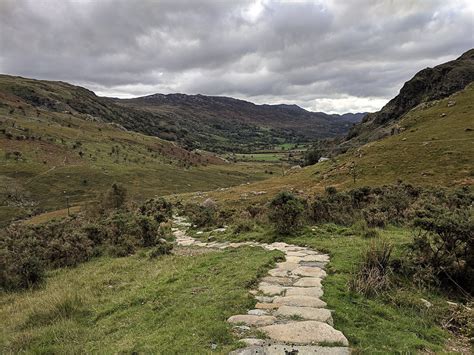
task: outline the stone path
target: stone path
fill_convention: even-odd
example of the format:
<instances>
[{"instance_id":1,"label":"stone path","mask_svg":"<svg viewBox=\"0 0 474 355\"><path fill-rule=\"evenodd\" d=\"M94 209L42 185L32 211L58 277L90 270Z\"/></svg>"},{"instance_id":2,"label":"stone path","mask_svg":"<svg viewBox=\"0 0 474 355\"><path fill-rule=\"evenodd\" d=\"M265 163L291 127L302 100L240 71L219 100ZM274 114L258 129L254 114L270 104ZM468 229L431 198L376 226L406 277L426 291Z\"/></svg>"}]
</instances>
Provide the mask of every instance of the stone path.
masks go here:
<instances>
[{"instance_id":1,"label":"stone path","mask_svg":"<svg viewBox=\"0 0 474 355\"><path fill-rule=\"evenodd\" d=\"M323 289L321 283L326 274L324 269L329 260L329 256L315 251L311 249L279 242L270 244L253 242L234 243L226 242L202 242L186 235L184 229L190 226L182 218L176 217L174 222L177 227L173 229L177 244L183 246L194 246L219 249L234 248L246 245L260 247L270 250L281 250L285 255L286 260L277 264L261 281L256 290L250 291L257 300L256 307L245 314L231 316L228 320L242 336L242 341L248 347L234 351L231 355L271 355L290 354L294 355L317 354L349 354L348 342L343 333L333 328L332 312L326 308L326 303L319 298L323 295ZM267 339L259 339L244 336L256 330L266 335Z\"/></svg>"}]
</instances>

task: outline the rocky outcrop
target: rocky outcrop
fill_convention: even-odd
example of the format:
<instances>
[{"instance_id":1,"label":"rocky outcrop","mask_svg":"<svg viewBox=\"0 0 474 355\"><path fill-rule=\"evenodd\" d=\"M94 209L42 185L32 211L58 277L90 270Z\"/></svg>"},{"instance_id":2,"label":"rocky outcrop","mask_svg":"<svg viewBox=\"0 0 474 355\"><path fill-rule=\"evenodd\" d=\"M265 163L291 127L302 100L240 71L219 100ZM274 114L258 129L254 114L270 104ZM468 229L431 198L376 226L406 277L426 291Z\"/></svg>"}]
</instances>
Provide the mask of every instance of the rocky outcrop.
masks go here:
<instances>
[{"instance_id":1,"label":"rocky outcrop","mask_svg":"<svg viewBox=\"0 0 474 355\"><path fill-rule=\"evenodd\" d=\"M399 94L388 103L378 112L367 114L360 124L355 125L350 131L346 140L358 140L364 143L379 138L381 135L382 128L386 127L399 119L410 110L422 103L441 99L449 96L458 91L462 90L469 84L474 81L474 49L471 49L455 60L439 65L433 68L427 68L420 71L410 80L405 83L401 89Z\"/></svg>"}]
</instances>

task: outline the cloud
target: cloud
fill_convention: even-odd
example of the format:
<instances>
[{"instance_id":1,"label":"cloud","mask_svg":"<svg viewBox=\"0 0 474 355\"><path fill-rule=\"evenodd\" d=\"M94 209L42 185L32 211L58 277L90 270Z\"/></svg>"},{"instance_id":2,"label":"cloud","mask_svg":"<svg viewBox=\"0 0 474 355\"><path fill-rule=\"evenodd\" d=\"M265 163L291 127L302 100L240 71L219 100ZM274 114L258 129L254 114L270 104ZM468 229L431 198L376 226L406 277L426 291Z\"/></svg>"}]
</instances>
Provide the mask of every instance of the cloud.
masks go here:
<instances>
[{"instance_id":1,"label":"cloud","mask_svg":"<svg viewBox=\"0 0 474 355\"><path fill-rule=\"evenodd\" d=\"M233 96L261 103L285 102L298 104L312 110L335 112L375 110L396 94L403 83L419 70L457 57L472 46L474 7L469 0L454 1L366 0L344 1L238 1L66 0L1 0L0 5L0 72L52 80L63 80L86 86L103 95L126 97L162 92L178 92Z\"/></svg>"}]
</instances>

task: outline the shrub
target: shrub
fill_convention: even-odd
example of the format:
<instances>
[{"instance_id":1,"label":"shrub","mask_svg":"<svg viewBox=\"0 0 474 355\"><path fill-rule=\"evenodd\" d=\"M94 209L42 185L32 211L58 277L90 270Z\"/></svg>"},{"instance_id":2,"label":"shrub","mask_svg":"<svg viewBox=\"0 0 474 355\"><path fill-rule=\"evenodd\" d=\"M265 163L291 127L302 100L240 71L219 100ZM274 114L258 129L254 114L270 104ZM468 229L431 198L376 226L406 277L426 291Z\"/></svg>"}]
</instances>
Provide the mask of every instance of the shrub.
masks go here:
<instances>
[{"instance_id":1,"label":"shrub","mask_svg":"<svg viewBox=\"0 0 474 355\"><path fill-rule=\"evenodd\" d=\"M118 184L114 183L111 187L105 194L102 198L101 206L105 209L119 209L124 206L126 201L127 193L126 189L122 186Z\"/></svg>"},{"instance_id":2,"label":"shrub","mask_svg":"<svg viewBox=\"0 0 474 355\"><path fill-rule=\"evenodd\" d=\"M421 228L421 232L415 234L410 248L411 252L411 262L414 266L415 276L422 281L433 282L462 288L470 294L474 294L474 239L473 235L474 225L472 210L466 209L459 209L449 210L445 208L431 206L420 212L418 218L414 221L415 226Z\"/></svg>"},{"instance_id":3,"label":"shrub","mask_svg":"<svg viewBox=\"0 0 474 355\"><path fill-rule=\"evenodd\" d=\"M166 255L171 254L171 252L173 248L173 244L168 242L165 240L161 240L151 251L149 255L150 258L155 258L162 255Z\"/></svg>"},{"instance_id":4,"label":"shrub","mask_svg":"<svg viewBox=\"0 0 474 355\"><path fill-rule=\"evenodd\" d=\"M156 222L160 223L165 222L172 217L172 204L163 198L153 198L155 199L150 199L143 203L139 208L139 213L144 215L153 217Z\"/></svg>"},{"instance_id":5,"label":"shrub","mask_svg":"<svg viewBox=\"0 0 474 355\"><path fill-rule=\"evenodd\" d=\"M378 239L371 242L368 248L365 252L358 270L355 273L350 281L349 286L352 291L368 296L375 295L388 288L390 284L390 279L389 279L391 271L390 266L390 258L392 250L392 246L386 241L382 239Z\"/></svg>"},{"instance_id":6,"label":"shrub","mask_svg":"<svg viewBox=\"0 0 474 355\"><path fill-rule=\"evenodd\" d=\"M217 224L217 210L215 206L210 203L206 205L202 204L201 205L190 203L185 206L185 212L188 216L192 224L196 225L198 227L204 227L211 226Z\"/></svg>"},{"instance_id":7,"label":"shrub","mask_svg":"<svg viewBox=\"0 0 474 355\"><path fill-rule=\"evenodd\" d=\"M270 222L272 222L279 234L290 234L296 231L301 226L305 207L303 200L288 192L280 192L270 203L269 213L268 215Z\"/></svg>"},{"instance_id":8,"label":"shrub","mask_svg":"<svg viewBox=\"0 0 474 355\"><path fill-rule=\"evenodd\" d=\"M241 218L236 221L233 227L234 234L235 233L242 233L249 232L253 230L255 226L255 222L252 220L248 218Z\"/></svg>"}]
</instances>

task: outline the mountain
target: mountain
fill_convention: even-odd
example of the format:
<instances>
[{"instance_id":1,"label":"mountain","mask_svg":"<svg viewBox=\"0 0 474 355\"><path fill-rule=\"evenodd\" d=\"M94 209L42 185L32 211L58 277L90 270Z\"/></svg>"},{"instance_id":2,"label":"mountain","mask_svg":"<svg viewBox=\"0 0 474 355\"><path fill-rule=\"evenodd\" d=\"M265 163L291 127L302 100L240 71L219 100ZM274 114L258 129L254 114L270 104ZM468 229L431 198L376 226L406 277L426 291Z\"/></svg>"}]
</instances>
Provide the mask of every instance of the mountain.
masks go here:
<instances>
[{"instance_id":1,"label":"mountain","mask_svg":"<svg viewBox=\"0 0 474 355\"><path fill-rule=\"evenodd\" d=\"M319 112L310 112L296 105L287 105L283 104L275 105L259 105L246 101L228 97L178 94L156 94L132 99L116 99L114 102L121 106L134 109L145 110L156 115L167 122L172 122L183 131L189 133L187 137L183 137L182 142L192 147L199 146L215 151L224 151L229 149L238 150L262 147L267 147L276 143L288 142L309 141L321 138L328 138L344 135L352 125L358 116L330 115Z\"/></svg>"},{"instance_id":2,"label":"mountain","mask_svg":"<svg viewBox=\"0 0 474 355\"><path fill-rule=\"evenodd\" d=\"M368 114L360 124L354 126L350 131L347 137L348 140L362 142L370 141L388 135L390 131L390 125L394 123L410 110L423 103L429 102L442 99L464 88L470 83L474 81L474 49L470 49L458 58L431 68L427 68L420 71L410 80L405 83L401 89L398 95L388 102L380 111Z\"/></svg>"},{"instance_id":3,"label":"mountain","mask_svg":"<svg viewBox=\"0 0 474 355\"><path fill-rule=\"evenodd\" d=\"M4 75L0 75L0 95L20 99L33 107L54 112L69 112L80 115L86 115L88 119L119 124L127 129L176 142L192 150L197 148L219 152L228 151L245 151L257 148L262 148L279 143L309 141L319 138L329 138L346 134L354 122L353 117L311 112L295 105L258 105L242 100L226 97L177 94L157 94L131 99L122 99L99 97L90 90L63 82L39 80Z\"/></svg>"}]
</instances>

